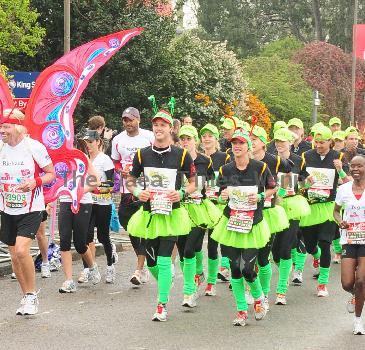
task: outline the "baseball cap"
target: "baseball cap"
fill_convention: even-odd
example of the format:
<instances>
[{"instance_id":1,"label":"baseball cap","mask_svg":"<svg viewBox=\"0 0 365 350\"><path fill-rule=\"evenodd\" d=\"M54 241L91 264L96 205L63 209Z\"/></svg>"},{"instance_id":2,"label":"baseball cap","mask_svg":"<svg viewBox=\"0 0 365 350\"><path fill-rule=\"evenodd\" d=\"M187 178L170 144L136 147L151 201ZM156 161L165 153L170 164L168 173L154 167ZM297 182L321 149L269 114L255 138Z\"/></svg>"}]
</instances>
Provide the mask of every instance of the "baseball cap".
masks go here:
<instances>
[{"instance_id":1,"label":"baseball cap","mask_svg":"<svg viewBox=\"0 0 365 350\"><path fill-rule=\"evenodd\" d=\"M283 121L278 121L274 123L273 131L274 133L278 130L282 128L287 128L287 124Z\"/></svg>"},{"instance_id":2,"label":"baseball cap","mask_svg":"<svg viewBox=\"0 0 365 350\"><path fill-rule=\"evenodd\" d=\"M317 141L324 141L331 140L332 138L332 134L331 130L327 127L323 125L324 126L319 126L319 127L315 129L314 135L314 139Z\"/></svg>"},{"instance_id":3,"label":"baseball cap","mask_svg":"<svg viewBox=\"0 0 365 350\"><path fill-rule=\"evenodd\" d=\"M292 132L289 130L285 128L282 128L278 130L274 133L274 140L283 141L287 141L291 142L294 140L294 136Z\"/></svg>"},{"instance_id":4,"label":"baseball cap","mask_svg":"<svg viewBox=\"0 0 365 350\"><path fill-rule=\"evenodd\" d=\"M196 140L198 140L198 134L197 130L194 126L190 125L183 125L180 130L179 133L179 138L183 136L186 136L194 138Z\"/></svg>"},{"instance_id":5,"label":"baseball cap","mask_svg":"<svg viewBox=\"0 0 365 350\"><path fill-rule=\"evenodd\" d=\"M341 121L338 117L334 117L330 119L329 122L329 126L331 126L335 124L337 124L341 125Z\"/></svg>"},{"instance_id":6,"label":"baseball cap","mask_svg":"<svg viewBox=\"0 0 365 350\"><path fill-rule=\"evenodd\" d=\"M248 133L241 129L240 130L236 130L233 135L231 141L232 143L234 140L238 140L240 141L248 144L248 149L251 150L252 148L252 143L251 141Z\"/></svg>"},{"instance_id":7,"label":"baseball cap","mask_svg":"<svg viewBox=\"0 0 365 350\"><path fill-rule=\"evenodd\" d=\"M86 140L89 141L100 140L100 134L95 130L89 130L89 129L85 131L84 135L82 135L82 139L86 141Z\"/></svg>"},{"instance_id":8,"label":"baseball cap","mask_svg":"<svg viewBox=\"0 0 365 350\"><path fill-rule=\"evenodd\" d=\"M287 126L288 128L292 126L294 126L298 128L303 129L303 122L298 118L293 118L288 121Z\"/></svg>"},{"instance_id":9,"label":"baseball cap","mask_svg":"<svg viewBox=\"0 0 365 350\"><path fill-rule=\"evenodd\" d=\"M261 127L256 125L253 129L252 132L253 135L257 137L265 144L267 143L267 134L264 128Z\"/></svg>"},{"instance_id":10,"label":"baseball cap","mask_svg":"<svg viewBox=\"0 0 365 350\"><path fill-rule=\"evenodd\" d=\"M345 140L346 136L346 132L344 131L335 131L332 136L333 141L334 140L337 139L343 141Z\"/></svg>"},{"instance_id":11,"label":"baseball cap","mask_svg":"<svg viewBox=\"0 0 365 350\"><path fill-rule=\"evenodd\" d=\"M173 119L171 115L166 111L164 110L160 110L152 119L153 122L156 119L161 119L172 126L173 124Z\"/></svg>"},{"instance_id":12,"label":"baseball cap","mask_svg":"<svg viewBox=\"0 0 365 350\"><path fill-rule=\"evenodd\" d=\"M128 108L124 110L122 114L122 118L136 119L140 120L140 115L139 110L133 107L128 107Z\"/></svg>"},{"instance_id":13,"label":"baseball cap","mask_svg":"<svg viewBox=\"0 0 365 350\"><path fill-rule=\"evenodd\" d=\"M320 128L324 126L325 125L321 122L319 122L315 124L311 127L310 132L312 134L314 134L318 128Z\"/></svg>"},{"instance_id":14,"label":"baseball cap","mask_svg":"<svg viewBox=\"0 0 365 350\"><path fill-rule=\"evenodd\" d=\"M217 127L212 124L206 124L200 131L200 136L203 136L206 132L210 132L216 139L219 139L219 132Z\"/></svg>"},{"instance_id":15,"label":"baseball cap","mask_svg":"<svg viewBox=\"0 0 365 350\"><path fill-rule=\"evenodd\" d=\"M358 138L359 136L359 132L357 128L353 126L348 127L345 131L345 135L346 139L350 134L357 134Z\"/></svg>"}]
</instances>

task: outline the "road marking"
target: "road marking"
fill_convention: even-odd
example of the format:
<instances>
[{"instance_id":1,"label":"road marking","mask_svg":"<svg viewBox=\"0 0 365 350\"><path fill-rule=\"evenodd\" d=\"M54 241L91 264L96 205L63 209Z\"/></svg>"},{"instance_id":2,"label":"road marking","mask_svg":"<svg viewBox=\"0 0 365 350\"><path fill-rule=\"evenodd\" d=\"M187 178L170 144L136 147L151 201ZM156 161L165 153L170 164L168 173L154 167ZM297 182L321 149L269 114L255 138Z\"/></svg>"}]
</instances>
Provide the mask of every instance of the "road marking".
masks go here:
<instances>
[{"instance_id":1,"label":"road marking","mask_svg":"<svg viewBox=\"0 0 365 350\"><path fill-rule=\"evenodd\" d=\"M123 293L123 291L117 291L115 292L110 292L107 294L111 295L114 295Z\"/></svg>"}]
</instances>

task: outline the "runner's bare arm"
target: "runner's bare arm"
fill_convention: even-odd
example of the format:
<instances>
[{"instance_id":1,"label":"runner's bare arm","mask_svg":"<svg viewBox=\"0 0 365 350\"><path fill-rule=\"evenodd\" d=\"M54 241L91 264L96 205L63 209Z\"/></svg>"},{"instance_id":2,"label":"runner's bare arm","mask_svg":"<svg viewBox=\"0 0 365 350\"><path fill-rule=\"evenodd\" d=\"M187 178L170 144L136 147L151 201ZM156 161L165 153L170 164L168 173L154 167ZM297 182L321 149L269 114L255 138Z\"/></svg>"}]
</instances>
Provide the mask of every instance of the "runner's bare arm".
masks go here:
<instances>
[{"instance_id":1,"label":"runner's bare arm","mask_svg":"<svg viewBox=\"0 0 365 350\"><path fill-rule=\"evenodd\" d=\"M342 220L342 216L341 212L342 206L339 205L335 203L335 205L333 215L335 220L338 224L340 228L345 229L346 229L348 225L347 222Z\"/></svg>"}]
</instances>

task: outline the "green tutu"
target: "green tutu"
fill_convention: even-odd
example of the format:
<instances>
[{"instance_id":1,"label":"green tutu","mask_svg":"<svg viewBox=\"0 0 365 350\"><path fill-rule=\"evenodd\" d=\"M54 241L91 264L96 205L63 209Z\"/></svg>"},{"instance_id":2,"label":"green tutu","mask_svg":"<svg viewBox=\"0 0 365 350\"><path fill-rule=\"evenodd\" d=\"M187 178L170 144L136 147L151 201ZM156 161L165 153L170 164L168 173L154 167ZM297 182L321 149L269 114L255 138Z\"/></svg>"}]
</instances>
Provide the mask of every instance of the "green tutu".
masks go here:
<instances>
[{"instance_id":1,"label":"green tutu","mask_svg":"<svg viewBox=\"0 0 365 350\"><path fill-rule=\"evenodd\" d=\"M191 222L188 213L185 208L181 207L176 209L173 209L170 215L157 214L153 215L148 211L143 210L143 206L130 218L128 225L127 230L130 235L141 238L150 239L154 239L158 237L164 237L186 235L191 231Z\"/></svg>"},{"instance_id":2,"label":"green tutu","mask_svg":"<svg viewBox=\"0 0 365 350\"><path fill-rule=\"evenodd\" d=\"M255 248L257 249L265 247L267 243L270 239L270 233L269 228L265 219L264 219L259 223L253 226L251 232L247 233L241 233L229 230L227 230L227 225L229 220L224 214L211 234L211 238L223 245L238 248L245 248L243 249Z\"/></svg>"},{"instance_id":3,"label":"green tutu","mask_svg":"<svg viewBox=\"0 0 365 350\"><path fill-rule=\"evenodd\" d=\"M272 208L268 208L263 210L263 215L269 227L270 233L272 234L276 233L281 232L287 228L289 227L289 221L283 207L276 205L276 206Z\"/></svg>"},{"instance_id":4,"label":"green tutu","mask_svg":"<svg viewBox=\"0 0 365 350\"><path fill-rule=\"evenodd\" d=\"M222 215L222 211L208 199L204 199L201 204L195 204L187 203L182 205L187 209L190 220L192 227L202 226L206 226L208 228L213 228L217 223Z\"/></svg>"},{"instance_id":5,"label":"green tutu","mask_svg":"<svg viewBox=\"0 0 365 350\"><path fill-rule=\"evenodd\" d=\"M323 203L317 203L310 205L311 212L309 216L306 216L300 219L300 227L306 227L321 224L327 221L334 221L333 214L334 206L335 202L325 202Z\"/></svg>"},{"instance_id":6,"label":"green tutu","mask_svg":"<svg viewBox=\"0 0 365 350\"><path fill-rule=\"evenodd\" d=\"M310 206L307 201L303 196L299 195L294 195L296 196L287 197L283 198L282 202L278 204L283 207L286 213L289 220L299 220L303 217L310 215L311 211Z\"/></svg>"}]
</instances>

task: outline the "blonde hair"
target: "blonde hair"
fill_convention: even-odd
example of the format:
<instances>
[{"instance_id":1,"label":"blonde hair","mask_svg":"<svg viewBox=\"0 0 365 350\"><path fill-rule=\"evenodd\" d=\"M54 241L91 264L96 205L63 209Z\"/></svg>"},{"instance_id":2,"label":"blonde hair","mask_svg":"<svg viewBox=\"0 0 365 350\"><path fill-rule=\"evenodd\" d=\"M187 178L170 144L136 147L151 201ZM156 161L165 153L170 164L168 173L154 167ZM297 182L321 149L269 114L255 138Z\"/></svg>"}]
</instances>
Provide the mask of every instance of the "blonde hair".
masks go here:
<instances>
[{"instance_id":1,"label":"blonde hair","mask_svg":"<svg viewBox=\"0 0 365 350\"><path fill-rule=\"evenodd\" d=\"M10 119L15 119L21 122L23 122L25 118L25 116L23 112L18 109L6 109L2 112L4 116L9 118ZM25 126L15 124L14 126L16 131L20 134L27 134L27 130Z\"/></svg>"}]
</instances>

